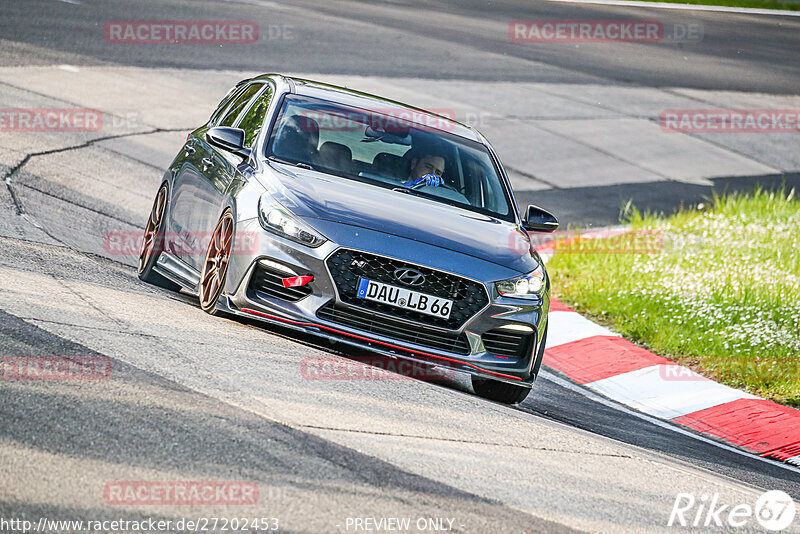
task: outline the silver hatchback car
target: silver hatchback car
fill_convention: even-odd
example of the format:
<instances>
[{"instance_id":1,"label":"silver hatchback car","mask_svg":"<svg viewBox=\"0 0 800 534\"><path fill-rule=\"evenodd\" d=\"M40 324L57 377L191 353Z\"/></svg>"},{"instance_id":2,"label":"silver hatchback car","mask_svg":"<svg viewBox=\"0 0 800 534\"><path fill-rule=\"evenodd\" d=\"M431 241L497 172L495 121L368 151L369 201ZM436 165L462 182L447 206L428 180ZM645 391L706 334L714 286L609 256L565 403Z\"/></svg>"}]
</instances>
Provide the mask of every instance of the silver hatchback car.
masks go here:
<instances>
[{"instance_id":1,"label":"silver hatchback car","mask_svg":"<svg viewBox=\"0 0 800 534\"><path fill-rule=\"evenodd\" d=\"M392 101L332 85L268 74L239 82L224 98L205 125L192 132L164 176L146 226L139 263L140 279L173 290L183 288L198 295L201 308L211 314L223 312L271 323L353 345L387 357L468 373L477 394L506 404L523 401L539 372L545 346L551 285L542 261L532 246L527 231L553 232L558 226L555 216L531 205L521 219L509 181L490 143L472 127Z\"/></svg>"}]
</instances>

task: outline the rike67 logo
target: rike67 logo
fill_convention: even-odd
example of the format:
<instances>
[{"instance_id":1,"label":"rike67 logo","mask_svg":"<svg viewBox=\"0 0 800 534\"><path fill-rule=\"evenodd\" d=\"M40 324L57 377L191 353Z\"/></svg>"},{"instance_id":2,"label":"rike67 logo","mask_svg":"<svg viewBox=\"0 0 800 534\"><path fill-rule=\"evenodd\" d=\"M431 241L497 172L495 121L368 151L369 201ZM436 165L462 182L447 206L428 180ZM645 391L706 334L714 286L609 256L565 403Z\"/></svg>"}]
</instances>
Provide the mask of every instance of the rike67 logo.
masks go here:
<instances>
[{"instance_id":1,"label":"rike67 logo","mask_svg":"<svg viewBox=\"0 0 800 534\"><path fill-rule=\"evenodd\" d=\"M764 529L775 532L785 530L791 526L795 518L797 510L793 499L785 492L778 490L764 492L752 506L746 502L734 505L721 503L719 493L701 495L699 499L689 493L679 493L676 497L667 525L671 527L676 526L696 528L701 527L717 527L727 530L745 527L756 527L754 520Z\"/></svg>"}]
</instances>

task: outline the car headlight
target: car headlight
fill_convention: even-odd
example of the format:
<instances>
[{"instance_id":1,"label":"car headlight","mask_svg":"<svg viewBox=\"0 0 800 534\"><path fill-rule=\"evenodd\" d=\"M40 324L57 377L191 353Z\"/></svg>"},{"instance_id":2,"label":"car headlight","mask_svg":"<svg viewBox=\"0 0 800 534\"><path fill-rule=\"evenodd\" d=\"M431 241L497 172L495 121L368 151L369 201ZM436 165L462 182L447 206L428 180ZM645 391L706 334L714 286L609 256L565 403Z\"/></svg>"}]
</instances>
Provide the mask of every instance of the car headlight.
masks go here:
<instances>
[{"instance_id":1,"label":"car headlight","mask_svg":"<svg viewBox=\"0 0 800 534\"><path fill-rule=\"evenodd\" d=\"M499 282L496 283L497 290L503 296L517 298L538 298L544 290L546 285L546 274L543 265L540 264L535 270L523 276Z\"/></svg>"},{"instance_id":2,"label":"car headlight","mask_svg":"<svg viewBox=\"0 0 800 534\"><path fill-rule=\"evenodd\" d=\"M295 216L287 209L278 203L268 194L263 194L259 200L259 221L264 229L280 236L304 245L315 248L320 246L326 241L325 237Z\"/></svg>"}]
</instances>

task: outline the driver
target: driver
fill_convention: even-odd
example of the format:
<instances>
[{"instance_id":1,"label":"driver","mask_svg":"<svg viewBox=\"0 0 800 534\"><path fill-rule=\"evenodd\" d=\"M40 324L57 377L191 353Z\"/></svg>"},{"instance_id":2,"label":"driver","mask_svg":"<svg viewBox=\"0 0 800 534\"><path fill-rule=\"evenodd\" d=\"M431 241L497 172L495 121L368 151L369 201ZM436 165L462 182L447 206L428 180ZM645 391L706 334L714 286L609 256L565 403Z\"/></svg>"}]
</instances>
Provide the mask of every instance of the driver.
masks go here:
<instances>
[{"instance_id":1,"label":"driver","mask_svg":"<svg viewBox=\"0 0 800 534\"><path fill-rule=\"evenodd\" d=\"M445 158L437 153L429 152L413 158L412 157L409 176L406 181L403 183L404 187L411 188L419 186L429 186L436 187L443 185L444 181L442 177L445 167Z\"/></svg>"}]
</instances>

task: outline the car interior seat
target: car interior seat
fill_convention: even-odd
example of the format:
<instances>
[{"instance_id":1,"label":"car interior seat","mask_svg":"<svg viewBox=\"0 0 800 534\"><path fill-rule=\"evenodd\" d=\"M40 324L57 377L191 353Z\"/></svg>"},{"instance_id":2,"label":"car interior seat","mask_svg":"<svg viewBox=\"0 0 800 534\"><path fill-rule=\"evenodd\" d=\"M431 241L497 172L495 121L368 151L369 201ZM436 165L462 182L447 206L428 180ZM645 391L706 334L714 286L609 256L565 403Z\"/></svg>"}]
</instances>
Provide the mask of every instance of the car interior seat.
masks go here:
<instances>
[{"instance_id":1,"label":"car interior seat","mask_svg":"<svg viewBox=\"0 0 800 534\"><path fill-rule=\"evenodd\" d=\"M329 141L322 144L318 152L318 156L317 160L321 166L336 170L347 172L352 172L352 151L345 145Z\"/></svg>"},{"instance_id":2,"label":"car interior seat","mask_svg":"<svg viewBox=\"0 0 800 534\"><path fill-rule=\"evenodd\" d=\"M299 115L293 115L285 120L278 133L273 146L273 151L277 156L286 158L293 161L306 162L310 163L316 160L317 154L317 147L319 140L319 126L316 120Z\"/></svg>"},{"instance_id":3,"label":"car interior seat","mask_svg":"<svg viewBox=\"0 0 800 534\"><path fill-rule=\"evenodd\" d=\"M402 156L401 156L383 152L375 155L372 164L373 172L379 175L394 178L401 180L404 178L403 167L404 161Z\"/></svg>"}]
</instances>

